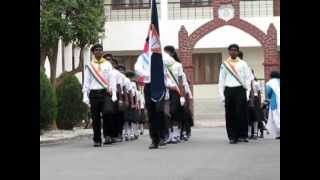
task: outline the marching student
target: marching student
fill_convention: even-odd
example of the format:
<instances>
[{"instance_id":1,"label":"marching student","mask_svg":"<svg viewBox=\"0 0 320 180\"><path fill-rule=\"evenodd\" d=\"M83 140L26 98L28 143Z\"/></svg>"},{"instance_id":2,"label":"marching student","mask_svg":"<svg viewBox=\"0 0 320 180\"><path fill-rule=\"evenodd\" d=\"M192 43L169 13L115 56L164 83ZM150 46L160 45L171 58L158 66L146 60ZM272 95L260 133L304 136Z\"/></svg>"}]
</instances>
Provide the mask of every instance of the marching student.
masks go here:
<instances>
[{"instance_id":1,"label":"marching student","mask_svg":"<svg viewBox=\"0 0 320 180\"><path fill-rule=\"evenodd\" d=\"M113 111L112 90L111 85L107 82L109 82L110 73L112 69L111 63L102 57L103 50L103 46L100 44L95 44L91 49L93 56L91 62L85 66L84 75L84 82L82 91L83 93L83 101L90 106L92 118L93 122L92 123L94 134L93 132L93 137L94 147L98 147L102 145L101 130L101 117L103 120L103 133L105 140L105 144L111 143L112 130L110 130L110 125L112 122L108 121L112 115Z\"/></svg>"},{"instance_id":2,"label":"marching student","mask_svg":"<svg viewBox=\"0 0 320 180\"><path fill-rule=\"evenodd\" d=\"M164 46L164 51L175 60L172 64L167 64L168 71L171 78L176 85L176 89L170 89L170 109L171 119L173 127L173 134L172 138L170 142L172 143L176 143L180 142L181 138L181 133L182 125L186 122L182 122L186 119L183 118L184 114L185 94L184 95L185 90L183 82L183 68L178 57L174 47L172 46L166 46L165 48Z\"/></svg>"},{"instance_id":3,"label":"marching student","mask_svg":"<svg viewBox=\"0 0 320 180\"><path fill-rule=\"evenodd\" d=\"M220 68L219 81L219 94L223 103L225 103L226 125L227 134L230 141L230 144L234 144L238 142L248 142L248 127L247 110L248 108L247 101L249 97L250 88L250 84L252 76L251 71L248 66L246 62L242 60L238 57L239 49L239 45L233 44L228 47L230 57L224 62L222 64Z\"/></svg>"}]
</instances>

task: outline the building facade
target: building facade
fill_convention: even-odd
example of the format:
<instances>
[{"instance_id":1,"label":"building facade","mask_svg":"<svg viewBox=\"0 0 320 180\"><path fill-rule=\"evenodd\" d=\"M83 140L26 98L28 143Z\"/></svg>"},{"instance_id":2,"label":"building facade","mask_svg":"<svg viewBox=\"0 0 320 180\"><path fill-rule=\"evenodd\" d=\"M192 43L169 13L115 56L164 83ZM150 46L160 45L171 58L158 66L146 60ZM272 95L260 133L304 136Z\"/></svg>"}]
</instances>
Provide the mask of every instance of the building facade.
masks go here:
<instances>
[{"instance_id":1,"label":"building facade","mask_svg":"<svg viewBox=\"0 0 320 180\"><path fill-rule=\"evenodd\" d=\"M161 0L157 0L157 4L159 17L160 36L162 47L169 45L175 46L179 53L180 58L190 80L193 85L194 95L195 99L215 98L218 96L217 85L220 65L228 56L227 46L233 43L238 43L244 54L244 59L254 70L257 77L262 83L272 70L280 68L280 0ZM101 41L104 47L106 53L110 53L114 55L117 60L128 68L132 70L135 62L138 56L142 51L150 22L150 16L151 12L150 0L105 0L105 11L106 17L105 32L105 36ZM79 50L77 49L72 53L71 45L64 48L60 45L57 76L63 69L70 70L79 63ZM89 47L85 52L85 64L90 61ZM82 76L80 72L77 76L82 82Z\"/></svg>"}]
</instances>

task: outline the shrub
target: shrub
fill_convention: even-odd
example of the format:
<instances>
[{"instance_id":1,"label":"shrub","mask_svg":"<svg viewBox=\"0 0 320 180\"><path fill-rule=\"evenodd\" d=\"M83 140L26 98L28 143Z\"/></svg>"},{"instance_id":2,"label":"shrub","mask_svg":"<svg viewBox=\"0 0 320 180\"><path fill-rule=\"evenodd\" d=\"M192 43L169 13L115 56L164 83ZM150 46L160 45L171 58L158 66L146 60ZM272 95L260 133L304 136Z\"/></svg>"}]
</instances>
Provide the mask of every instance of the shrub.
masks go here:
<instances>
[{"instance_id":1,"label":"shrub","mask_svg":"<svg viewBox=\"0 0 320 180\"><path fill-rule=\"evenodd\" d=\"M42 130L45 130L49 128L55 119L57 115L57 101L56 96L48 78L46 76L43 70L40 70L40 135Z\"/></svg>"},{"instance_id":2,"label":"shrub","mask_svg":"<svg viewBox=\"0 0 320 180\"><path fill-rule=\"evenodd\" d=\"M87 106L82 101L82 94L81 85L77 78L74 76L68 75L63 78L62 82L59 87L57 87L58 112L57 123L58 128L61 129L72 130L74 126L75 126L81 122L82 120L86 119L87 113Z\"/></svg>"}]
</instances>

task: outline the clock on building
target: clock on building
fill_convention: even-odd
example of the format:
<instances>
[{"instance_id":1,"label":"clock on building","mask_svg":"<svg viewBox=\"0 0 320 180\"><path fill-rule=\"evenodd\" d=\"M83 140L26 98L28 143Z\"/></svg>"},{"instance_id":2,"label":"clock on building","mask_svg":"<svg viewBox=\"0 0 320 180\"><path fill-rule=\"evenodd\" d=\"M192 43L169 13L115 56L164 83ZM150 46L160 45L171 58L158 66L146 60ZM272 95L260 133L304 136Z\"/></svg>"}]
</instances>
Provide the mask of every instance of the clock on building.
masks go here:
<instances>
[{"instance_id":1,"label":"clock on building","mask_svg":"<svg viewBox=\"0 0 320 180\"><path fill-rule=\"evenodd\" d=\"M223 20L227 21L233 18L234 16L234 6L233 8L232 4L224 4L226 5L221 5L218 10L219 18L223 19Z\"/></svg>"}]
</instances>

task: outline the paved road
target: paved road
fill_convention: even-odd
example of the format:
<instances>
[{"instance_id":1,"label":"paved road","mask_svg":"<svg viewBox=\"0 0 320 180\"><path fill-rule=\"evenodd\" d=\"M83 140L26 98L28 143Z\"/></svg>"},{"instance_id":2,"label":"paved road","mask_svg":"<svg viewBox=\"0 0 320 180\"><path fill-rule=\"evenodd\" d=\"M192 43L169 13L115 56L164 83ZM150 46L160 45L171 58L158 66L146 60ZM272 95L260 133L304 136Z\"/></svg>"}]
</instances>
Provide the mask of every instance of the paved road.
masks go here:
<instances>
[{"instance_id":1,"label":"paved road","mask_svg":"<svg viewBox=\"0 0 320 180\"><path fill-rule=\"evenodd\" d=\"M188 142L172 145L168 145L155 150L148 150L147 148L150 142L148 135L141 136L139 140L107 146L100 148L93 148L91 142L91 138L82 138L65 144L40 146L40 174L41 180L143 180L147 179L158 180L261 180L276 180L280 179L280 142L269 137L246 143L231 145L226 140L225 128L221 128L209 128L193 129L192 139Z\"/></svg>"}]
</instances>

